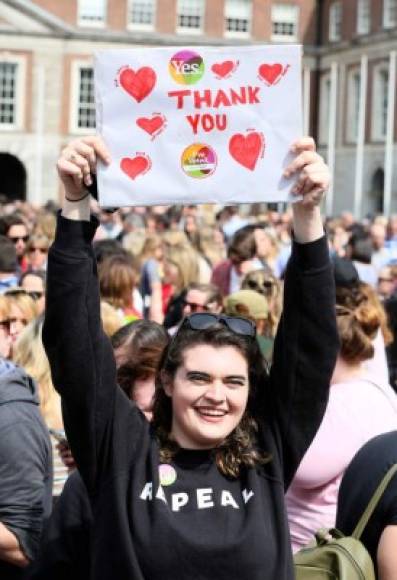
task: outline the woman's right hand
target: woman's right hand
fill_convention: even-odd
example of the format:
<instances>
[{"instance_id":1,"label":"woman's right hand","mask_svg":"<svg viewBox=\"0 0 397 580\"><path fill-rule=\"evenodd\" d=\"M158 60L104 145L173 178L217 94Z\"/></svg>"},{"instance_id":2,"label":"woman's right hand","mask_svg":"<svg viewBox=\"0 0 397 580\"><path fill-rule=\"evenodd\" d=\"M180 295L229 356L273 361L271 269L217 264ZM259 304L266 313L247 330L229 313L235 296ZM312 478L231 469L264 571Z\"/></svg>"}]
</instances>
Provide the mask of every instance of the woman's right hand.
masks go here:
<instances>
[{"instance_id":1,"label":"woman's right hand","mask_svg":"<svg viewBox=\"0 0 397 580\"><path fill-rule=\"evenodd\" d=\"M73 456L69 446L67 443L63 442L59 442L56 447L58 451L60 457L63 463L68 469L70 471L74 470L77 467Z\"/></svg>"},{"instance_id":2,"label":"woman's right hand","mask_svg":"<svg viewBox=\"0 0 397 580\"><path fill-rule=\"evenodd\" d=\"M96 167L98 159L107 165L112 161L109 152L101 137L97 136L89 136L84 138L75 140L69 143L63 150L57 164L57 168L59 176L65 188L66 197L72 200L77 200L83 197L85 193L85 188L92 184L92 174L96 173Z\"/></svg>"}]
</instances>

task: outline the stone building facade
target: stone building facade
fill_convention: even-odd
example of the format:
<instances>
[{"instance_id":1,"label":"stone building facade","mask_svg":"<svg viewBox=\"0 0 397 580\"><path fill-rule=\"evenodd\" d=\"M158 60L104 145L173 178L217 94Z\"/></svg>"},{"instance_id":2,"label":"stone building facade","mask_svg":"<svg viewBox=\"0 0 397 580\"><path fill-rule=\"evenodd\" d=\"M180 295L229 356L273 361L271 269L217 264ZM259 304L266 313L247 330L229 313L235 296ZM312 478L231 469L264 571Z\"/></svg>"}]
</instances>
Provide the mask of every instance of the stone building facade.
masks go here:
<instances>
[{"instance_id":1,"label":"stone building facade","mask_svg":"<svg viewBox=\"0 0 397 580\"><path fill-rule=\"evenodd\" d=\"M0 0L0 169L4 178L0 194L24 196L36 204L57 198L60 192L54 165L60 150L70 138L94 132L95 108L93 97L93 54L98 49L177 45L226 45L260 43L300 43L304 46L303 81L304 129L317 136L322 150L331 159L335 176L331 212L354 207L354 171L357 155L355 104L352 96L357 89L357 70L361 71L361 55L367 55L368 71L365 141L360 147L363 152L363 186L360 213L382 209L384 181L386 140L383 126L387 100L379 104L378 91L387 91L390 54L397 45L396 0L367 0L367 8L361 0L127 0ZM392 185L394 210L397 196L397 167L393 168ZM396 166L397 151L394 147L393 159ZM397 128L394 132L395 147Z\"/></svg>"}]
</instances>

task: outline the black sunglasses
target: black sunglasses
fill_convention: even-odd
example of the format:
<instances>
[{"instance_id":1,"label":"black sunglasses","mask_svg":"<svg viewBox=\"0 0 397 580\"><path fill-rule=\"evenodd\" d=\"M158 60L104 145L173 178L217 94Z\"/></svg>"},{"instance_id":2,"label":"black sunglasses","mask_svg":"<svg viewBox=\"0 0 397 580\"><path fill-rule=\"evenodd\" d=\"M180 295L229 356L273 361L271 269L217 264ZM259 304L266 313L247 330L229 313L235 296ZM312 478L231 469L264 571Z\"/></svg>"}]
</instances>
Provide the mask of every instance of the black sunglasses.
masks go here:
<instances>
[{"instance_id":1,"label":"black sunglasses","mask_svg":"<svg viewBox=\"0 0 397 580\"><path fill-rule=\"evenodd\" d=\"M200 312L202 313L194 313L186 317L181 326L187 326L193 330L205 330L220 323L225 325L230 330L237 335L254 338L256 334L256 327L254 322L242 317L233 317L220 314Z\"/></svg>"},{"instance_id":2,"label":"black sunglasses","mask_svg":"<svg viewBox=\"0 0 397 580\"><path fill-rule=\"evenodd\" d=\"M14 244L18 242L18 241L22 241L25 243L27 243L29 239L29 235L25 235L27 236L9 236L9 238Z\"/></svg>"}]
</instances>

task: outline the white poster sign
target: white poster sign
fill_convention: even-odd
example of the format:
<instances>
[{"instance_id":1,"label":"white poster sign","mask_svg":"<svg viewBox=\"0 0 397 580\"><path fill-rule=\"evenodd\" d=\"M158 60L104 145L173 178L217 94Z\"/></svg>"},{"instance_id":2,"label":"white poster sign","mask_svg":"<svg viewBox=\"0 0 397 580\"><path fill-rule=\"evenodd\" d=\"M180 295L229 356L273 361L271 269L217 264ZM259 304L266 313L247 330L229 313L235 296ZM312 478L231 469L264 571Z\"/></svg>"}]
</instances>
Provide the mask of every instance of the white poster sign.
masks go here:
<instances>
[{"instance_id":1,"label":"white poster sign","mask_svg":"<svg viewBox=\"0 0 397 580\"><path fill-rule=\"evenodd\" d=\"M226 204L289 200L292 182L282 177L283 169L291 159L289 147L302 134L301 73L301 46L263 46L214 48L203 47L183 48L175 47L101 51L96 54L95 77L98 129L113 156L109 167L99 166L98 183L100 205L105 207L118 206L211 203Z\"/></svg>"}]
</instances>

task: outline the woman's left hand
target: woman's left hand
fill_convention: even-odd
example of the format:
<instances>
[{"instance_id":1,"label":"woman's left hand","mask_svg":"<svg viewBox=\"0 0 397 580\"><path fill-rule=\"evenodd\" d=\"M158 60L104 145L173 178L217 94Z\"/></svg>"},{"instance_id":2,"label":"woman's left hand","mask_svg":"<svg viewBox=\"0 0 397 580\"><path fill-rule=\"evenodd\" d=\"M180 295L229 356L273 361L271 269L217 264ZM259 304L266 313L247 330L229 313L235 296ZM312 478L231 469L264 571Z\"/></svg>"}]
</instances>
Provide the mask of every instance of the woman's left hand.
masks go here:
<instances>
[{"instance_id":1,"label":"woman's left hand","mask_svg":"<svg viewBox=\"0 0 397 580\"><path fill-rule=\"evenodd\" d=\"M290 177L296 174L297 180L291 192L297 196L302 196L302 200L298 203L302 208L311 209L320 204L324 195L330 184L330 171L324 160L316 151L316 145L312 137L303 137L295 142L291 147L291 151L297 154L296 158L291 162L284 172L284 177Z\"/></svg>"}]
</instances>

